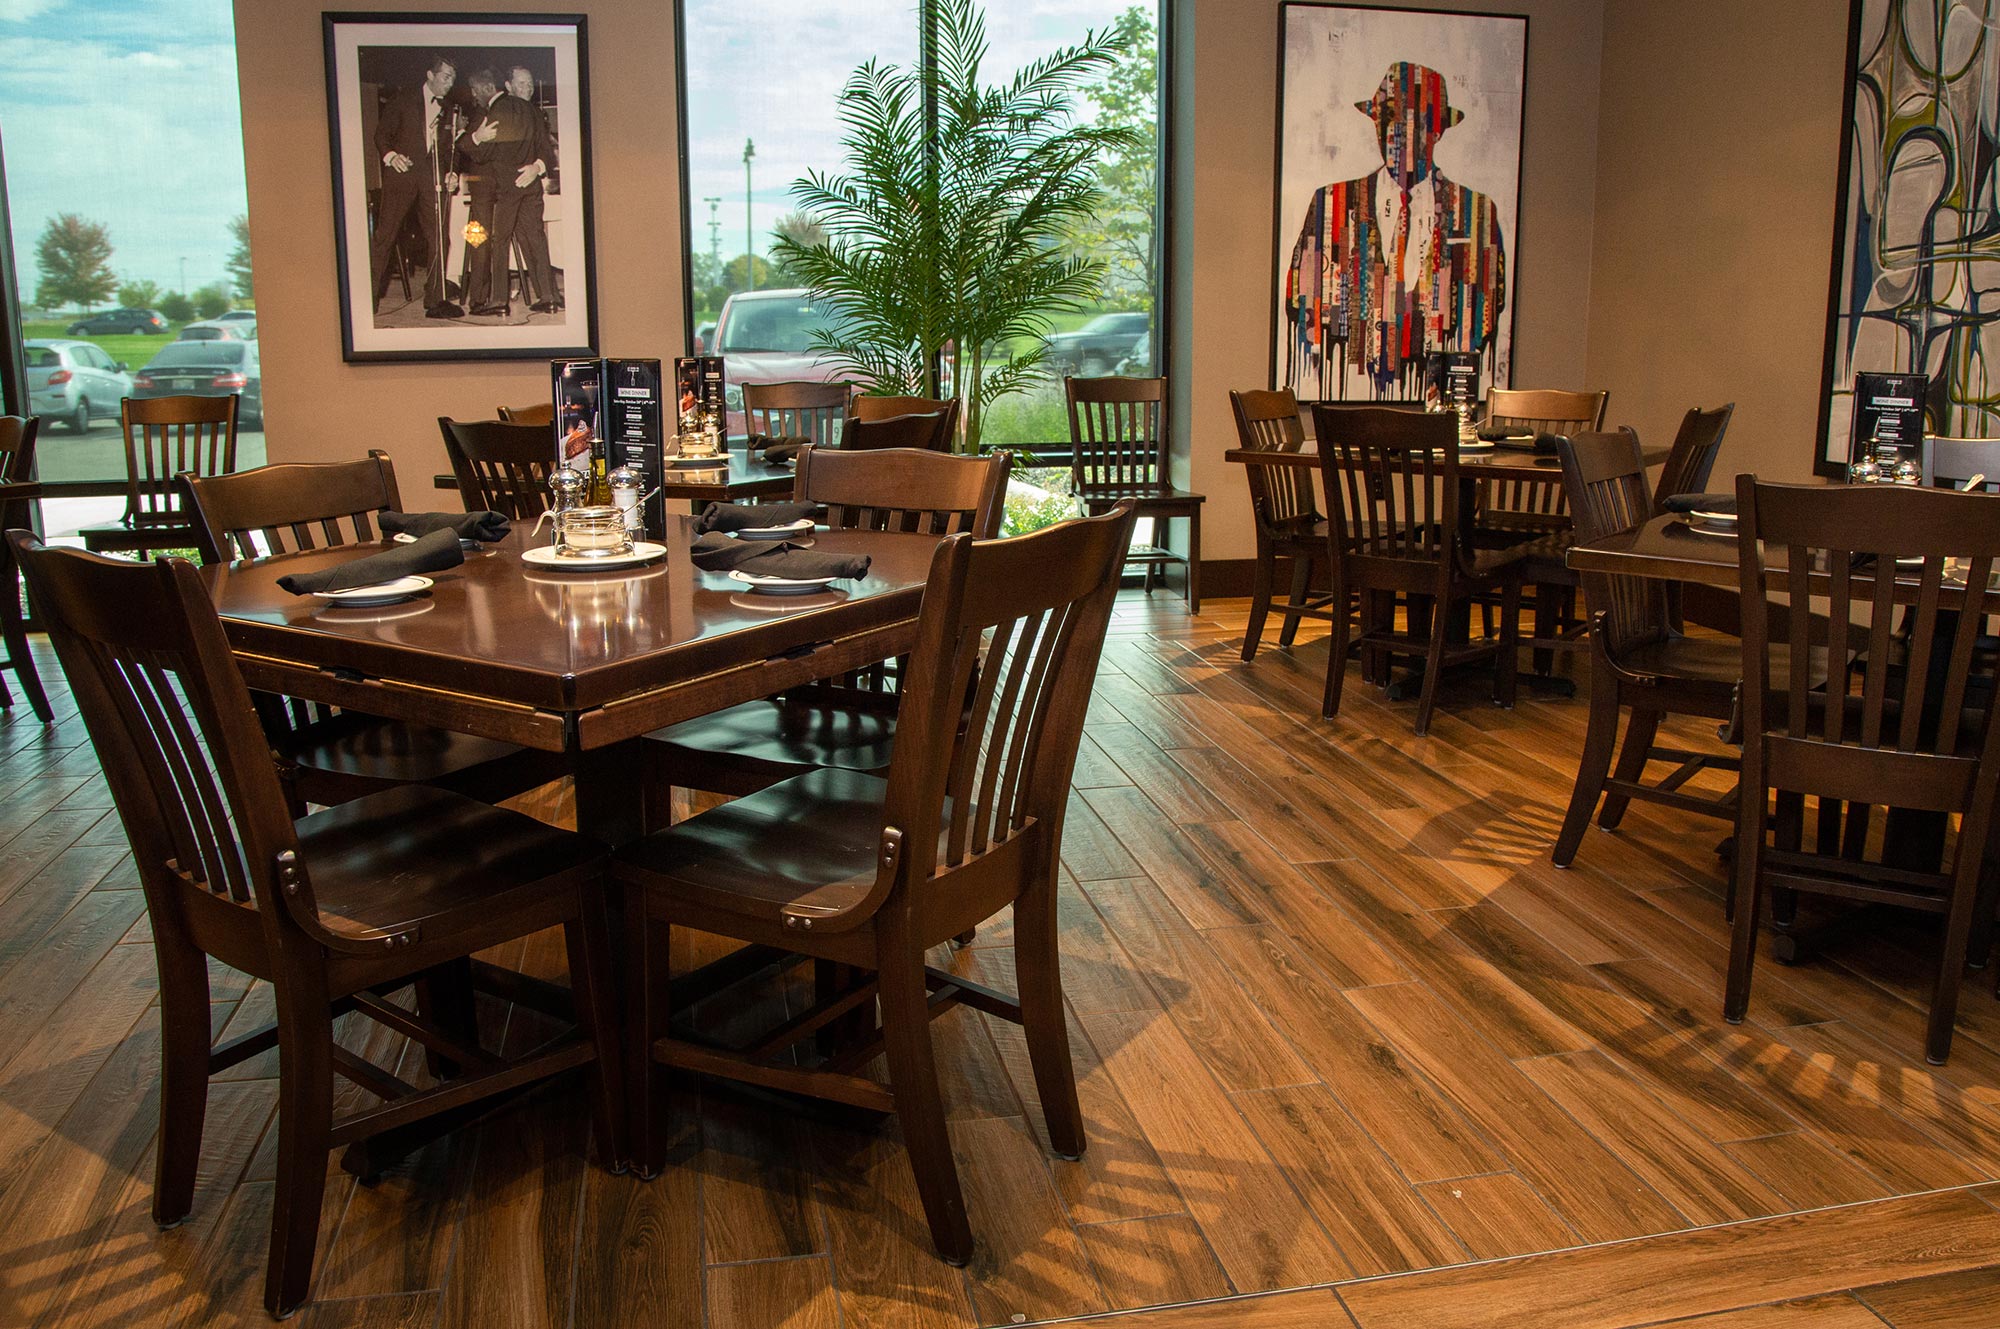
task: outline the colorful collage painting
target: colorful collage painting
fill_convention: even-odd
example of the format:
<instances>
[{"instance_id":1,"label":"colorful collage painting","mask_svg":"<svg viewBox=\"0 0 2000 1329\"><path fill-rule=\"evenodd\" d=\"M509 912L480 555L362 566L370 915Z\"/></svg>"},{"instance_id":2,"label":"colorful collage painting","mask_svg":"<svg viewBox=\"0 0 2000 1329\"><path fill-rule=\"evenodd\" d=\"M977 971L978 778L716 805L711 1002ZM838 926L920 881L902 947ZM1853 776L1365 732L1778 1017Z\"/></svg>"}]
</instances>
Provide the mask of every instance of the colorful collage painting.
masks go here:
<instances>
[{"instance_id":1,"label":"colorful collage painting","mask_svg":"<svg viewBox=\"0 0 2000 1329\"><path fill-rule=\"evenodd\" d=\"M2000 67L2000 0L1854 0L1850 40L1850 66L1840 218L1836 229L1817 470L1837 474L1851 457L1852 383L1856 372L1921 372L1927 379L1926 405L1931 433L1955 437L2000 436L2000 388L1992 369L2000 360Z\"/></svg>"},{"instance_id":2,"label":"colorful collage painting","mask_svg":"<svg viewBox=\"0 0 2000 1329\"><path fill-rule=\"evenodd\" d=\"M1487 385L1509 384L1527 20L1521 17L1294 2L1283 5L1272 379L1305 400L1410 400L1418 396L1427 353L1479 353Z\"/></svg>"}]
</instances>

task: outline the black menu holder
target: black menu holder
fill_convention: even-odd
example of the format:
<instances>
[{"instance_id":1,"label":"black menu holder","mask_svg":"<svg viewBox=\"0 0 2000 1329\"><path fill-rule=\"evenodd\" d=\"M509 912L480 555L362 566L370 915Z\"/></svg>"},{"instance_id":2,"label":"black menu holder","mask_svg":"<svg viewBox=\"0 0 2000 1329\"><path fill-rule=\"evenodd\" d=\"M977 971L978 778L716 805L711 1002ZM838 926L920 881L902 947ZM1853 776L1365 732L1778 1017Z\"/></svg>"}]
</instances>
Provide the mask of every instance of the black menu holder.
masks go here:
<instances>
[{"instance_id":1,"label":"black menu holder","mask_svg":"<svg viewBox=\"0 0 2000 1329\"><path fill-rule=\"evenodd\" d=\"M1853 388L1854 413L1850 436L1850 462L1884 447L1891 447L1902 457L1920 462L1925 429L1924 404L1929 381L1922 373L1881 373L1859 372L1854 375Z\"/></svg>"},{"instance_id":2,"label":"black menu holder","mask_svg":"<svg viewBox=\"0 0 2000 1329\"><path fill-rule=\"evenodd\" d=\"M658 492L664 475L664 434L662 404L662 362L658 359L605 359L603 369L605 433L611 467L625 466L640 474L646 499L641 513L647 538L657 541L664 538L666 513L665 498Z\"/></svg>"}]
</instances>

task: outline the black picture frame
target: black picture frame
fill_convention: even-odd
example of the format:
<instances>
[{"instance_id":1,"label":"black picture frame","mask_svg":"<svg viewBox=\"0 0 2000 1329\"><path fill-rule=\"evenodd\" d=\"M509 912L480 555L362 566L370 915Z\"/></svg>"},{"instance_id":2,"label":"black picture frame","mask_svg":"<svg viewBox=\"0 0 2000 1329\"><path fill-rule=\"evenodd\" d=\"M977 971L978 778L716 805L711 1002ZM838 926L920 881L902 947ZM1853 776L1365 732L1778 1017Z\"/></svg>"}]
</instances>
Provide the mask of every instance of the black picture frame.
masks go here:
<instances>
[{"instance_id":1,"label":"black picture frame","mask_svg":"<svg viewBox=\"0 0 2000 1329\"><path fill-rule=\"evenodd\" d=\"M1269 377L1274 389L1290 386L1283 349L1287 321L1283 309L1289 235L1296 235L1299 218L1286 216L1284 200L1287 117L1287 46L1293 11L1342 10L1404 18L1421 17L1518 22L1520 26L1519 119L1514 145L1515 198L1512 234L1504 234L1507 289L1512 293L1502 314L1509 356L1487 376L1486 387L1505 387L1510 385L1518 313L1520 236L1525 194L1524 171L1532 38L1530 18L1526 13L1460 10L1349 3L1344 0L1283 0L1279 7L1276 58L1276 94L1273 147L1272 280L1268 307L1270 312ZM1390 399L1332 396L1324 400L1390 405ZM1411 383L1398 391L1419 391L1422 365ZM1305 393L1299 393L1302 403L1312 399Z\"/></svg>"},{"instance_id":2,"label":"black picture frame","mask_svg":"<svg viewBox=\"0 0 2000 1329\"><path fill-rule=\"evenodd\" d=\"M583 14L330 11L322 13L335 244L343 359L355 363L553 359L597 355L598 319L591 191L587 22ZM483 204L494 224L471 227L481 217L480 165L457 146L426 161L396 154L456 189L420 185L383 195L389 165L375 131L395 100L417 100L433 53L460 65L443 97L444 113L470 134L489 119L528 131L547 135L536 158L547 169L529 191L503 186L505 156L496 161L483 192L510 195L508 202ZM470 74L489 66L502 81L511 59L533 74L532 116L495 98L482 110L467 96ZM508 245L505 315L495 314L491 279L483 282L475 262L509 222L525 238L533 211L541 213L542 263L532 241ZM385 256L371 245L385 206L398 211ZM437 276L410 251L435 247Z\"/></svg>"}]
</instances>

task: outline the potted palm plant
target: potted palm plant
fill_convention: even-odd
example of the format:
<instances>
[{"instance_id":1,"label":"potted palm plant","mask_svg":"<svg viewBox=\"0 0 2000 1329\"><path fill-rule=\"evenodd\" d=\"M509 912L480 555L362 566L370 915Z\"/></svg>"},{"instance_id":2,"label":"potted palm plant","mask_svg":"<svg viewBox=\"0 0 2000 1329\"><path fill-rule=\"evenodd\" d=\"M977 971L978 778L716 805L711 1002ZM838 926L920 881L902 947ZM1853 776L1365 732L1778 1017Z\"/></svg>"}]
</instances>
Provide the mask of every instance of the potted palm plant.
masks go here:
<instances>
[{"instance_id":1,"label":"potted palm plant","mask_svg":"<svg viewBox=\"0 0 2000 1329\"><path fill-rule=\"evenodd\" d=\"M1093 31L990 87L981 80L987 45L984 14L972 0L921 0L931 59L911 69L870 60L851 75L839 98L846 161L839 174L810 173L793 184L793 197L820 231L778 237L772 253L833 315L814 348L876 392L936 396L952 390L963 400L961 448L976 452L989 404L1042 376L1052 314L1084 307L1101 289L1102 264L1075 251L1068 239L1101 202L1096 167L1102 156L1130 148L1137 139L1128 129L1078 123L1073 109L1079 87L1114 64L1130 39L1122 30Z\"/></svg>"}]
</instances>

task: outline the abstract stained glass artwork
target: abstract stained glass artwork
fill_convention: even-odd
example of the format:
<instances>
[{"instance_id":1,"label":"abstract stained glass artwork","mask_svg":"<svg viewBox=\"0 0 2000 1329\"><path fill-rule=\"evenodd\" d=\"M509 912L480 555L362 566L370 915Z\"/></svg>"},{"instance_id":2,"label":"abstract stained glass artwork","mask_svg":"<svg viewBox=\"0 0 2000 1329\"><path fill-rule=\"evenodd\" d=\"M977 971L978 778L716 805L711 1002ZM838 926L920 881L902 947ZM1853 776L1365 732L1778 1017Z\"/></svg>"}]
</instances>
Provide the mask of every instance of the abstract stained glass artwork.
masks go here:
<instances>
[{"instance_id":1,"label":"abstract stained glass artwork","mask_svg":"<svg viewBox=\"0 0 2000 1329\"><path fill-rule=\"evenodd\" d=\"M1527 23L1523 17L1292 2L1283 5L1272 379L1307 400L1409 400L1419 395L1426 354L1439 351L1478 353L1488 385L1508 385Z\"/></svg>"},{"instance_id":2,"label":"abstract stained glass artwork","mask_svg":"<svg viewBox=\"0 0 2000 1329\"><path fill-rule=\"evenodd\" d=\"M1931 433L1964 437L2000 436L2000 388L1991 370L2000 357L2000 194L2000 0L1855 0L1852 11L1843 170L1831 286L1817 470L1836 474L1851 457L1852 385L1856 372L1918 372L1926 377L1925 403Z\"/></svg>"}]
</instances>

